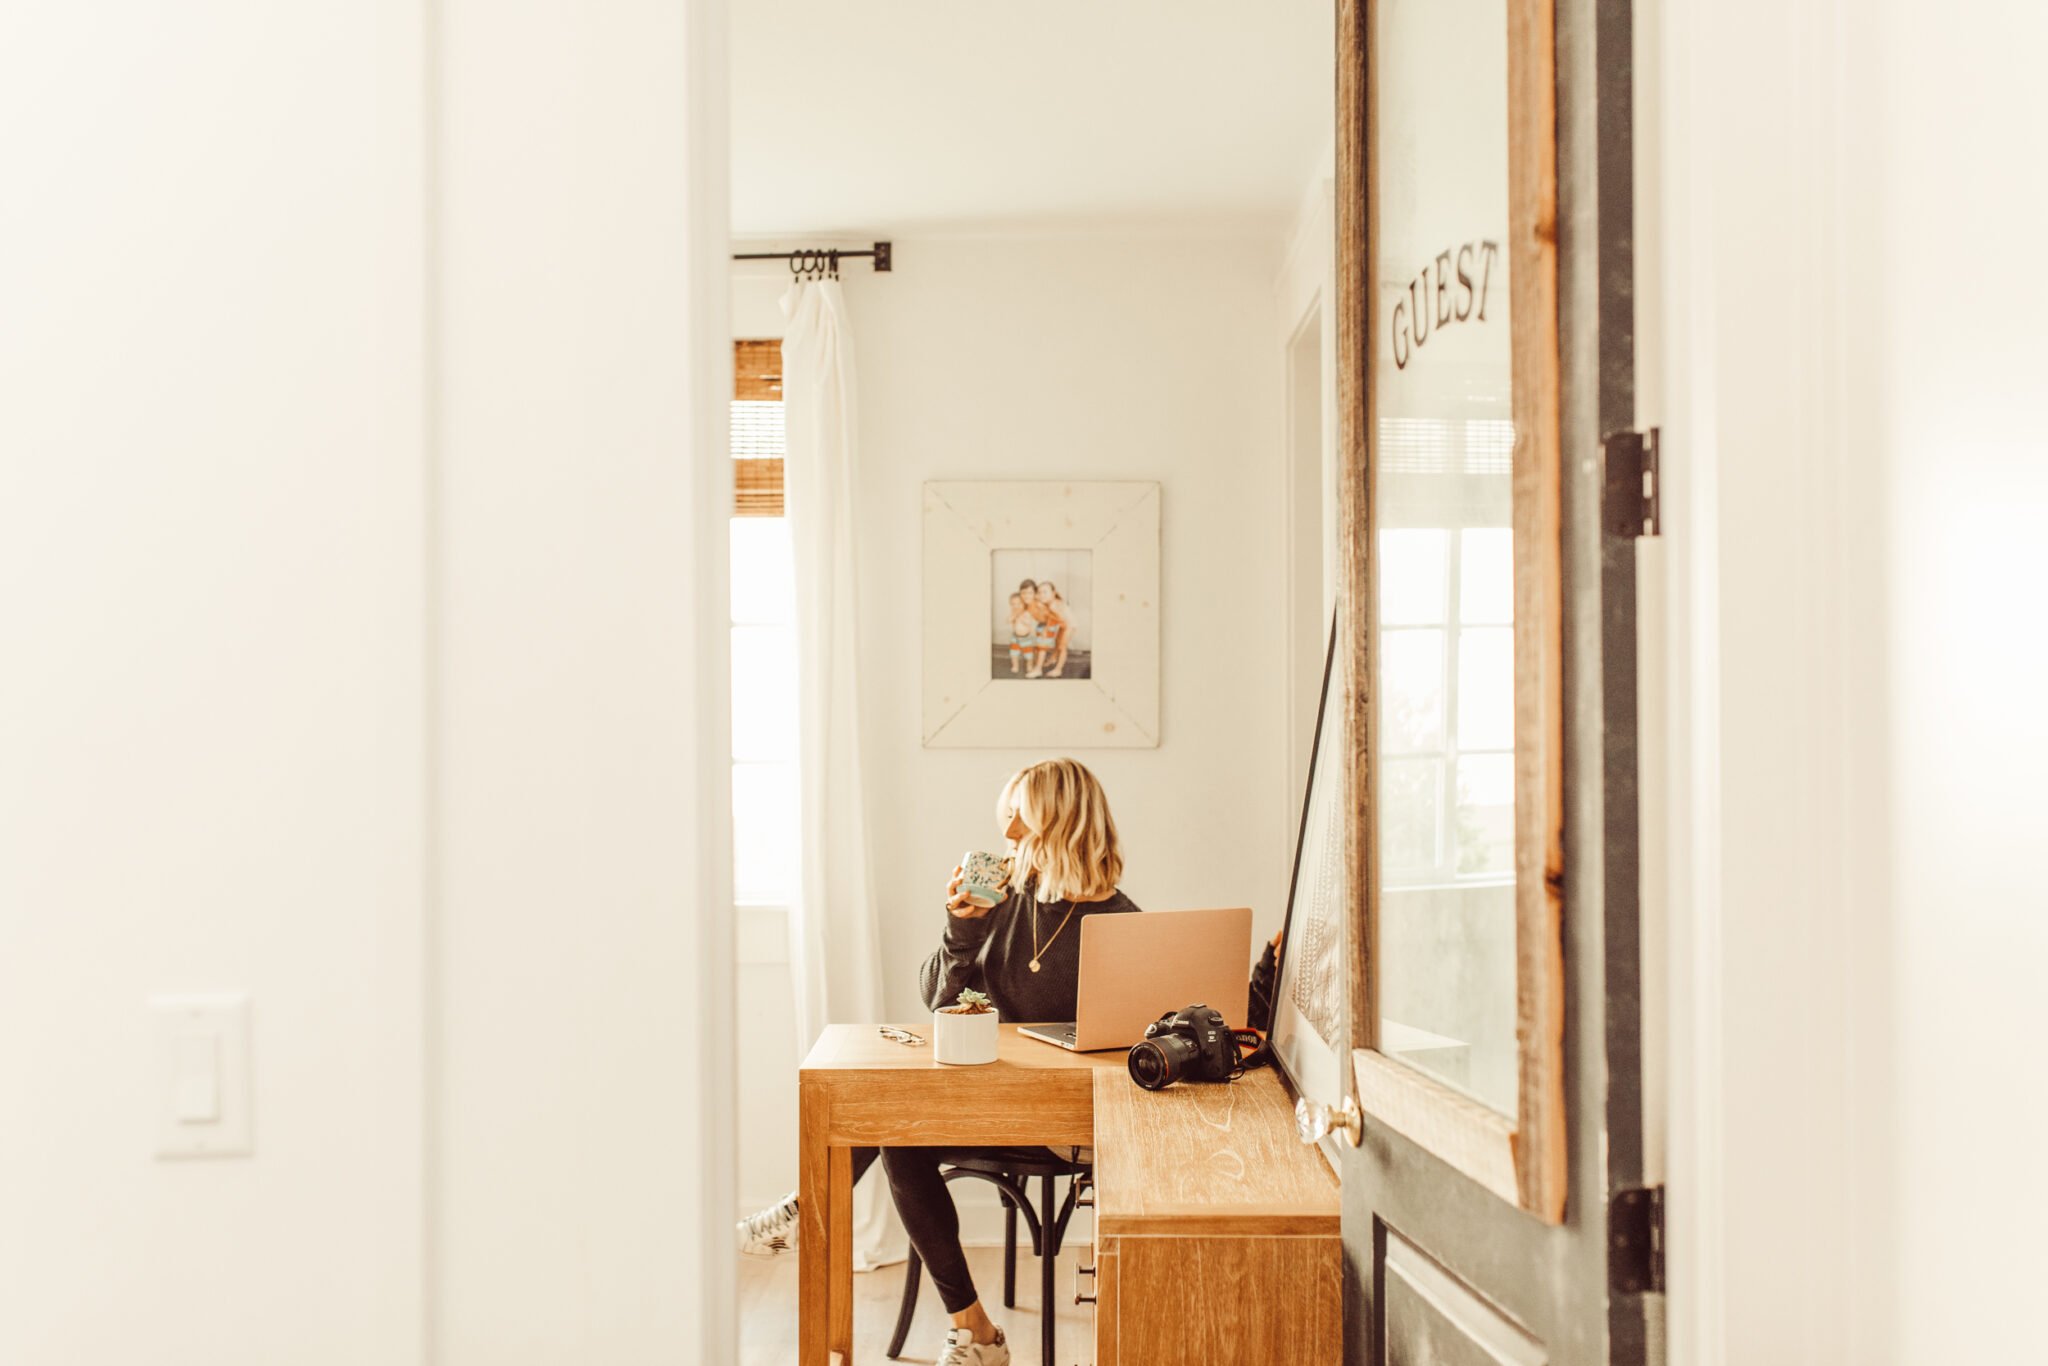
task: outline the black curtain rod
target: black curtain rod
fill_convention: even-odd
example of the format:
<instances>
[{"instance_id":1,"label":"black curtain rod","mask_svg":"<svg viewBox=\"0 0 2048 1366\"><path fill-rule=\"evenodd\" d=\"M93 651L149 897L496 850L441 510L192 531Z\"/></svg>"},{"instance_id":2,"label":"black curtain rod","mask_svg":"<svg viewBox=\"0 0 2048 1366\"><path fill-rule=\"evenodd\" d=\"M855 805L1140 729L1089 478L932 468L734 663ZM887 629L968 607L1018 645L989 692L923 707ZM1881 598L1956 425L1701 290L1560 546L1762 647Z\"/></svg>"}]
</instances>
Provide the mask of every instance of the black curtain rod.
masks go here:
<instances>
[{"instance_id":1,"label":"black curtain rod","mask_svg":"<svg viewBox=\"0 0 2048 1366\"><path fill-rule=\"evenodd\" d=\"M798 274L815 273L836 275L838 264L842 259L873 258L876 273L890 272L892 268L892 242L883 241L874 243L872 250L809 249L779 253L735 253L732 260L783 260L791 263L792 272Z\"/></svg>"}]
</instances>

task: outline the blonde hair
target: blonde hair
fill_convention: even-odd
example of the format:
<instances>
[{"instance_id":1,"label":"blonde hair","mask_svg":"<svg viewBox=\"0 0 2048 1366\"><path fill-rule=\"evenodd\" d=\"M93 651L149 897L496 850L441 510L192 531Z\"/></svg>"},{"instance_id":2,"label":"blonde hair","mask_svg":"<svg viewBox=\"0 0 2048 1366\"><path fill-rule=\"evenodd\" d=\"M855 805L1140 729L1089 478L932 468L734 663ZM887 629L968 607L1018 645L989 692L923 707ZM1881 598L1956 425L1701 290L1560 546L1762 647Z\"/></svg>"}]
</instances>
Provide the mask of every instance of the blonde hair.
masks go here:
<instances>
[{"instance_id":1,"label":"blonde hair","mask_svg":"<svg viewBox=\"0 0 2048 1366\"><path fill-rule=\"evenodd\" d=\"M1077 761L1057 758L1018 770L1007 780L998 802L998 820L1007 826L1013 815L1021 817L1026 830L1017 842L1016 867L1020 886L1028 878L1041 902L1106 899L1117 887L1124 868L1116 828L1103 790L1093 774Z\"/></svg>"}]
</instances>

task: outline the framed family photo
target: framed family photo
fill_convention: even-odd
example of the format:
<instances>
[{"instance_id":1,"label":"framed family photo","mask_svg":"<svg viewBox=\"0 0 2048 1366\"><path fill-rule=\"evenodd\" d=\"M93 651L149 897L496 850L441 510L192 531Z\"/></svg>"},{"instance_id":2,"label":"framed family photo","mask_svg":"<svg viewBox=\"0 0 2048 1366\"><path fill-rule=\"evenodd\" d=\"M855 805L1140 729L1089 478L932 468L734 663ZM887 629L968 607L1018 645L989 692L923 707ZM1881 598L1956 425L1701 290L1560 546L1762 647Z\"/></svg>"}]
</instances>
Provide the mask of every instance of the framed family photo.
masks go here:
<instances>
[{"instance_id":1,"label":"framed family photo","mask_svg":"<svg viewBox=\"0 0 2048 1366\"><path fill-rule=\"evenodd\" d=\"M1159 741L1159 484L1152 482L964 482L925 484L923 514L923 739L925 747L1156 747Z\"/></svg>"}]
</instances>

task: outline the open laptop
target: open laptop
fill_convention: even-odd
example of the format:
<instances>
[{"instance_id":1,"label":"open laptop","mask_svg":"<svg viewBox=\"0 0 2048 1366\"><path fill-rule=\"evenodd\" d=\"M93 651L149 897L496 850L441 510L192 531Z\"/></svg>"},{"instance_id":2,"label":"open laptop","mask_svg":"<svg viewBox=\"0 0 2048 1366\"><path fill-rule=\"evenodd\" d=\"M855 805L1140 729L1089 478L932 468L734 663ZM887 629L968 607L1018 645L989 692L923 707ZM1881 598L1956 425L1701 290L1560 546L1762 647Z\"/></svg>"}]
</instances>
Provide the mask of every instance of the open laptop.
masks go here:
<instances>
[{"instance_id":1,"label":"open laptop","mask_svg":"<svg viewBox=\"0 0 2048 1366\"><path fill-rule=\"evenodd\" d=\"M1126 1048L1143 1039L1145 1028L1166 1013L1195 1003L1215 1007L1234 1027L1244 1024L1247 1015L1252 913L1249 908L1146 912L1086 917L1081 926L1076 1022L1021 1026L1020 1033L1076 1052Z\"/></svg>"}]
</instances>

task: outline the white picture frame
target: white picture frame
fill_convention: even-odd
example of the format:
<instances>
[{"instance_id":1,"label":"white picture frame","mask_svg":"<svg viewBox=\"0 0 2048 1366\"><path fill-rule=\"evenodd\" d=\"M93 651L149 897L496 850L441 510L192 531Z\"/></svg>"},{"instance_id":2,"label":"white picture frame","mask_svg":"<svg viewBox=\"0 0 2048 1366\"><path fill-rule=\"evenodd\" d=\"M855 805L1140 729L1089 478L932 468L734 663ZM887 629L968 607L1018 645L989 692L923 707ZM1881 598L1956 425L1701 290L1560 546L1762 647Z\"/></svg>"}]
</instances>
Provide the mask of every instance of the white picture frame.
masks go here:
<instances>
[{"instance_id":1,"label":"white picture frame","mask_svg":"<svg viewBox=\"0 0 2048 1366\"><path fill-rule=\"evenodd\" d=\"M923 485L922 736L926 748L1150 748L1159 745L1160 485L1156 482L934 482ZM1091 551L1090 662L1086 677L1004 677L991 674L990 622L995 556L998 551Z\"/></svg>"}]
</instances>

